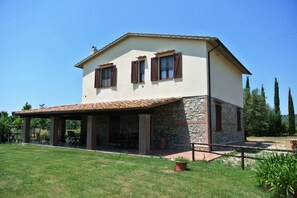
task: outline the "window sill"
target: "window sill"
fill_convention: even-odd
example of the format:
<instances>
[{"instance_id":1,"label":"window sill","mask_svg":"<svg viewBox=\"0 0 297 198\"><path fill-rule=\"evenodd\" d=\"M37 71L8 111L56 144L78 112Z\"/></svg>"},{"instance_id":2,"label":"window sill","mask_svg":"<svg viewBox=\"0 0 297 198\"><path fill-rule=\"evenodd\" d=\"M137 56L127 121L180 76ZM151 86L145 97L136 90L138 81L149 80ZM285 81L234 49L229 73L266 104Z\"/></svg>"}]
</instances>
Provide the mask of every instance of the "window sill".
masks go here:
<instances>
[{"instance_id":1,"label":"window sill","mask_svg":"<svg viewBox=\"0 0 297 198\"><path fill-rule=\"evenodd\" d=\"M168 78L159 79L158 81L165 81L174 80L174 78L172 77Z\"/></svg>"}]
</instances>

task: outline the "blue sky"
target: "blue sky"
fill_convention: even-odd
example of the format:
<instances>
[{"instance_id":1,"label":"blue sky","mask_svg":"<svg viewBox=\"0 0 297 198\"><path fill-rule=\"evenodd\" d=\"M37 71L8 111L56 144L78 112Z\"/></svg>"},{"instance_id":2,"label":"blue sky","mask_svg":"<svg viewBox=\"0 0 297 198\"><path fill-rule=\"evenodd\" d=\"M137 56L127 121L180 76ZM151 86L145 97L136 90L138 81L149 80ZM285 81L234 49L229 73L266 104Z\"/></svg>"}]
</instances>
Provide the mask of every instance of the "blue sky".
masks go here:
<instances>
[{"instance_id":1,"label":"blue sky","mask_svg":"<svg viewBox=\"0 0 297 198\"><path fill-rule=\"evenodd\" d=\"M297 68L297 0L254 0L242 1L224 0L193 1L163 0L139 1L127 0L123 1L109 0L21 0L0 0L0 111L4 110L9 112L21 109L27 101L36 109L41 104L48 106L81 103L81 93L82 70L74 67L76 63L89 55L91 46L95 45L100 48L128 32L178 34L218 37L232 52L253 74L250 78L251 88L259 88L264 84L268 103L273 107L274 78L277 77L279 81L281 109L282 114L287 114L288 87L291 87L296 113L297 111L297 84L296 80Z\"/></svg>"}]
</instances>

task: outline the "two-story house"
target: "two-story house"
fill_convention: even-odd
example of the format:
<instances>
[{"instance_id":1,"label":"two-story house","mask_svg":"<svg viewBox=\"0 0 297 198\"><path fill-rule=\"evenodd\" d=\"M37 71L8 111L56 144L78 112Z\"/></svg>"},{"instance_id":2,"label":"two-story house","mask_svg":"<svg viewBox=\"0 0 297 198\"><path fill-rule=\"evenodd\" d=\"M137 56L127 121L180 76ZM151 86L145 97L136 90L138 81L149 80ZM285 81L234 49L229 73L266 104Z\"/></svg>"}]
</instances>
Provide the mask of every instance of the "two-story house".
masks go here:
<instances>
[{"instance_id":1,"label":"two-story house","mask_svg":"<svg viewBox=\"0 0 297 198\"><path fill-rule=\"evenodd\" d=\"M99 50L93 47L89 56L74 66L83 70L82 89L82 104L68 105L14 112L14 114L24 117L23 129L24 133L23 142L29 142L30 117L50 117L52 121L50 136L50 145L58 145L58 136L65 137L65 119L81 119L81 139L86 141L86 149L94 149L99 145L114 145L123 140L136 140L140 154L148 154L151 148L159 148L161 140L166 148L177 149L188 149L191 142L214 143L236 143L244 141L243 120L243 103L242 74L251 74L231 53L218 38L214 37L155 34L128 33Z\"/></svg>"}]
</instances>

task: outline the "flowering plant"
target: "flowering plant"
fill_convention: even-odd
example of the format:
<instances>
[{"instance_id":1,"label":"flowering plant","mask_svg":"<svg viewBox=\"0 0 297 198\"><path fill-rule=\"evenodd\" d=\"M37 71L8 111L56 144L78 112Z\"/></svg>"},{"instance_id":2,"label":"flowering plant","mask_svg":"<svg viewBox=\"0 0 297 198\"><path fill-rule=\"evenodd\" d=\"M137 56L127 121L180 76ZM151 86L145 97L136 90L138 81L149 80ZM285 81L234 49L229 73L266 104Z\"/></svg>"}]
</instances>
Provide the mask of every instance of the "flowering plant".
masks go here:
<instances>
[{"instance_id":1,"label":"flowering plant","mask_svg":"<svg viewBox=\"0 0 297 198\"><path fill-rule=\"evenodd\" d=\"M294 149L296 148L297 144L297 139L291 139L293 140L289 140L290 144L291 144L291 148Z\"/></svg>"},{"instance_id":2,"label":"flowering plant","mask_svg":"<svg viewBox=\"0 0 297 198\"><path fill-rule=\"evenodd\" d=\"M294 145L297 145L297 140L290 140L290 143Z\"/></svg>"}]
</instances>

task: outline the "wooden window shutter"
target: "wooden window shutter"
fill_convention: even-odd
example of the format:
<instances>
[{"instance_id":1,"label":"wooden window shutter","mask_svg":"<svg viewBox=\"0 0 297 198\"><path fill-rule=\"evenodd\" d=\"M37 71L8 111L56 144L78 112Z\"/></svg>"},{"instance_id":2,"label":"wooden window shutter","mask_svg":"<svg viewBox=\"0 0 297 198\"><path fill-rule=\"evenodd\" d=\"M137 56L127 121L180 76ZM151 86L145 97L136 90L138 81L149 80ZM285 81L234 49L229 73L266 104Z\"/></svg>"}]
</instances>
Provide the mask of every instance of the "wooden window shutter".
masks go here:
<instances>
[{"instance_id":1,"label":"wooden window shutter","mask_svg":"<svg viewBox=\"0 0 297 198\"><path fill-rule=\"evenodd\" d=\"M111 67L111 84L110 85L111 87L116 86L117 82L117 69L115 65Z\"/></svg>"},{"instance_id":2,"label":"wooden window shutter","mask_svg":"<svg viewBox=\"0 0 297 198\"><path fill-rule=\"evenodd\" d=\"M222 108L221 104L216 104L215 109L216 107L216 131L222 131Z\"/></svg>"},{"instance_id":3,"label":"wooden window shutter","mask_svg":"<svg viewBox=\"0 0 297 198\"><path fill-rule=\"evenodd\" d=\"M138 69L138 61L132 61L131 66L131 83L138 83L138 72L139 74Z\"/></svg>"},{"instance_id":4,"label":"wooden window shutter","mask_svg":"<svg viewBox=\"0 0 297 198\"><path fill-rule=\"evenodd\" d=\"M101 69L95 69L95 77L94 88L101 88Z\"/></svg>"},{"instance_id":5,"label":"wooden window shutter","mask_svg":"<svg viewBox=\"0 0 297 198\"><path fill-rule=\"evenodd\" d=\"M155 58L151 58L151 81L157 81L158 79L158 57L153 57Z\"/></svg>"},{"instance_id":6,"label":"wooden window shutter","mask_svg":"<svg viewBox=\"0 0 297 198\"><path fill-rule=\"evenodd\" d=\"M240 109L237 109L237 131L241 131L241 113Z\"/></svg>"},{"instance_id":7,"label":"wooden window shutter","mask_svg":"<svg viewBox=\"0 0 297 198\"><path fill-rule=\"evenodd\" d=\"M174 78L181 78L182 76L182 54L180 53L175 53L174 56Z\"/></svg>"}]
</instances>

